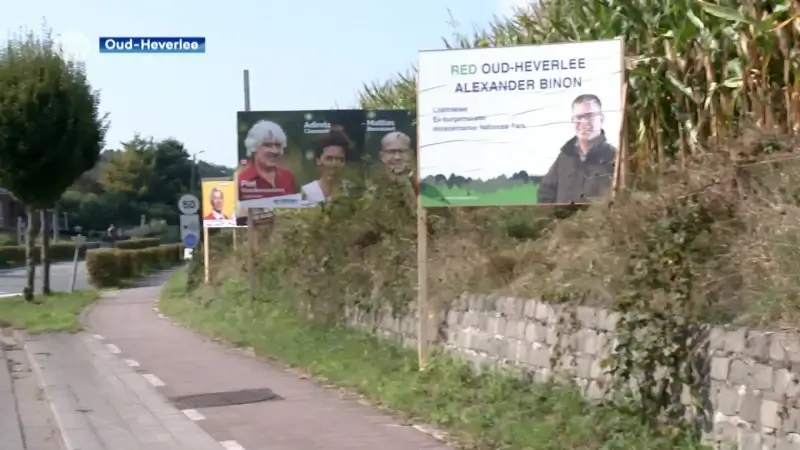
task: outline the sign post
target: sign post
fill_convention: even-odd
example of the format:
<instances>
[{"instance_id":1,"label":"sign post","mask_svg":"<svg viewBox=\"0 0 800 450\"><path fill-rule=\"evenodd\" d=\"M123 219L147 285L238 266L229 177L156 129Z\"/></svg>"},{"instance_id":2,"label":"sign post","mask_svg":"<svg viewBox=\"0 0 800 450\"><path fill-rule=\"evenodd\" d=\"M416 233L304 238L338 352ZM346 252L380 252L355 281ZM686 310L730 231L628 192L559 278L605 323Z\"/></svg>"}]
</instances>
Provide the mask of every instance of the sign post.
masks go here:
<instances>
[{"instance_id":1,"label":"sign post","mask_svg":"<svg viewBox=\"0 0 800 450\"><path fill-rule=\"evenodd\" d=\"M178 208L181 213L180 220L180 226L181 240L184 246L184 259L187 259L193 255L193 251L198 242L199 230L199 218L197 215L200 209L200 202L198 198L191 194L186 194L181 196L178 202Z\"/></svg>"},{"instance_id":2,"label":"sign post","mask_svg":"<svg viewBox=\"0 0 800 450\"><path fill-rule=\"evenodd\" d=\"M75 291L76 279L78 268L78 264L80 249L85 245L86 241L86 237L81 235L77 235L73 238L74 246L74 256L73 263L71 280L69 292L71 293Z\"/></svg>"}]
</instances>

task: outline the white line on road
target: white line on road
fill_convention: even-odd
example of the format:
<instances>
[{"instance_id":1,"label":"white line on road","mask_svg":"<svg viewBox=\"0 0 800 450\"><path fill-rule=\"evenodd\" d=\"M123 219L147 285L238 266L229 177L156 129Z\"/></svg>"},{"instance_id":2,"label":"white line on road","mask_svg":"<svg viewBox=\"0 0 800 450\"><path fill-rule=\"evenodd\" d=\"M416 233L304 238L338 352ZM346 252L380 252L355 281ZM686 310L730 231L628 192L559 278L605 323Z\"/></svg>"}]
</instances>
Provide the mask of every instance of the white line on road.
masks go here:
<instances>
[{"instance_id":1,"label":"white line on road","mask_svg":"<svg viewBox=\"0 0 800 450\"><path fill-rule=\"evenodd\" d=\"M21 296L24 294L20 293L0 293L0 298L4 298Z\"/></svg>"},{"instance_id":2,"label":"white line on road","mask_svg":"<svg viewBox=\"0 0 800 450\"><path fill-rule=\"evenodd\" d=\"M93 337L98 340L103 340L105 339L102 335L98 334L94 334Z\"/></svg>"},{"instance_id":3,"label":"white line on road","mask_svg":"<svg viewBox=\"0 0 800 450\"><path fill-rule=\"evenodd\" d=\"M164 314L159 313L158 315L157 315L159 319L163 319L165 318Z\"/></svg>"},{"instance_id":4,"label":"white line on road","mask_svg":"<svg viewBox=\"0 0 800 450\"><path fill-rule=\"evenodd\" d=\"M116 345L112 344L105 344L110 353L114 354L118 354L122 352L121 351Z\"/></svg>"},{"instance_id":5,"label":"white line on road","mask_svg":"<svg viewBox=\"0 0 800 450\"><path fill-rule=\"evenodd\" d=\"M165 383L156 376L152 374L143 374L142 376L152 385L156 387L160 387L165 386Z\"/></svg>"},{"instance_id":6,"label":"white line on road","mask_svg":"<svg viewBox=\"0 0 800 450\"><path fill-rule=\"evenodd\" d=\"M130 367L138 367L140 366L139 362L136 361L131 359L127 359L123 361Z\"/></svg>"},{"instance_id":7,"label":"white line on road","mask_svg":"<svg viewBox=\"0 0 800 450\"><path fill-rule=\"evenodd\" d=\"M159 312L159 308L158 307L154 307L152 308L154 312L158 313Z\"/></svg>"},{"instance_id":8,"label":"white line on road","mask_svg":"<svg viewBox=\"0 0 800 450\"><path fill-rule=\"evenodd\" d=\"M220 444L227 450L245 450L243 446L240 445L237 441L233 440L228 440L226 441L221 441Z\"/></svg>"},{"instance_id":9,"label":"white line on road","mask_svg":"<svg viewBox=\"0 0 800 450\"><path fill-rule=\"evenodd\" d=\"M191 420L194 421L198 421L205 420L205 416L199 412L195 409L186 409L182 410L183 414Z\"/></svg>"}]
</instances>

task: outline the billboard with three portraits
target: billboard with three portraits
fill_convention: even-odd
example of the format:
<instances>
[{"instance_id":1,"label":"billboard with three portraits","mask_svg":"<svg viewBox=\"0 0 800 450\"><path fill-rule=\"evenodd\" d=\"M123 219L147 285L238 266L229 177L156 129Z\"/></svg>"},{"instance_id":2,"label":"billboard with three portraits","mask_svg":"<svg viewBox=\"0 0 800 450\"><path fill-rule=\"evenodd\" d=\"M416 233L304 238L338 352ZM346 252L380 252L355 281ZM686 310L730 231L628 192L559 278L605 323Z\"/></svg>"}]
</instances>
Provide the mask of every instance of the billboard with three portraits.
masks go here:
<instances>
[{"instance_id":1,"label":"billboard with three portraits","mask_svg":"<svg viewBox=\"0 0 800 450\"><path fill-rule=\"evenodd\" d=\"M238 217L246 217L248 208L304 208L313 207L339 195L350 195L355 186L350 181L354 175L364 175L370 171L384 171L389 174L404 176L416 170L415 147L415 113L407 110L358 110L268 111L253 111L237 112L238 136L238 166L236 180L238 203Z\"/></svg>"}]
</instances>

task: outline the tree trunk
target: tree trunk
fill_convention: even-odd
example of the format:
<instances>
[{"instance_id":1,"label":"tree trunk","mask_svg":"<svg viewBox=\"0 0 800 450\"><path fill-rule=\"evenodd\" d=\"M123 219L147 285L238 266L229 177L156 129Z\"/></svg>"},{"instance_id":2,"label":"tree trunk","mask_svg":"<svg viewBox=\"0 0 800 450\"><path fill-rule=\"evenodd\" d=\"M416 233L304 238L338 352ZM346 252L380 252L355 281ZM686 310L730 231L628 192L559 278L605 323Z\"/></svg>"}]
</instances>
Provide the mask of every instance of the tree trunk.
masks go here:
<instances>
[{"instance_id":1,"label":"tree trunk","mask_svg":"<svg viewBox=\"0 0 800 450\"><path fill-rule=\"evenodd\" d=\"M47 209L41 209L41 217L40 226L41 234L41 258L42 280L42 293L45 295L51 295L50 282L50 258L49 254L50 236L50 216Z\"/></svg>"},{"instance_id":2,"label":"tree trunk","mask_svg":"<svg viewBox=\"0 0 800 450\"><path fill-rule=\"evenodd\" d=\"M26 274L26 285L24 289L24 297L26 301L33 301L34 297L35 279L35 252L36 230L35 226L36 220L36 210L31 206L26 204L27 224L25 248L27 273Z\"/></svg>"}]
</instances>

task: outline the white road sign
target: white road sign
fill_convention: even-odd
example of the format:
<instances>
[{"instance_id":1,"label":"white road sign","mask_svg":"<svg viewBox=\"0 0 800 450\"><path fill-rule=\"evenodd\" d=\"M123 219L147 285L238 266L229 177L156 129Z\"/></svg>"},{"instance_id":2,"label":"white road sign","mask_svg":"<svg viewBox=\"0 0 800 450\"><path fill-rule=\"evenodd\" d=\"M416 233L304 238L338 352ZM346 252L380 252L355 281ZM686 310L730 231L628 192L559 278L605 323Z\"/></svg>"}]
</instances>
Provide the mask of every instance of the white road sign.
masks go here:
<instances>
[{"instance_id":1,"label":"white road sign","mask_svg":"<svg viewBox=\"0 0 800 450\"><path fill-rule=\"evenodd\" d=\"M184 194L179 200L178 205L179 211L183 214L188 215L192 215L197 214L200 208L200 203L199 199L195 196L191 194Z\"/></svg>"},{"instance_id":2,"label":"white road sign","mask_svg":"<svg viewBox=\"0 0 800 450\"><path fill-rule=\"evenodd\" d=\"M181 238L182 240L189 234L199 235L200 230L200 226L199 217L196 213L191 215L180 215Z\"/></svg>"}]
</instances>

